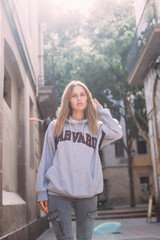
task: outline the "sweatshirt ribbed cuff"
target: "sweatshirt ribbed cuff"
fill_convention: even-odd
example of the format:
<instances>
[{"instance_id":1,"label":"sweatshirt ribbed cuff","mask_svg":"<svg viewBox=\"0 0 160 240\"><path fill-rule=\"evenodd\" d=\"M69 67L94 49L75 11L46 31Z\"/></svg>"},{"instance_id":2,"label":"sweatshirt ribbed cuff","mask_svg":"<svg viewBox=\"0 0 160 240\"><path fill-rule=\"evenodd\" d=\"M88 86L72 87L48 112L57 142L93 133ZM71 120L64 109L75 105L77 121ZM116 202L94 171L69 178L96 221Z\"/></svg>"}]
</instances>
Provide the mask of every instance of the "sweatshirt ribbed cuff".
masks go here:
<instances>
[{"instance_id":1,"label":"sweatshirt ribbed cuff","mask_svg":"<svg viewBox=\"0 0 160 240\"><path fill-rule=\"evenodd\" d=\"M98 114L103 108L103 107L100 103L97 108Z\"/></svg>"},{"instance_id":2,"label":"sweatshirt ribbed cuff","mask_svg":"<svg viewBox=\"0 0 160 240\"><path fill-rule=\"evenodd\" d=\"M46 192L39 192L38 195L38 202L41 201L49 200L48 199L48 193Z\"/></svg>"}]
</instances>

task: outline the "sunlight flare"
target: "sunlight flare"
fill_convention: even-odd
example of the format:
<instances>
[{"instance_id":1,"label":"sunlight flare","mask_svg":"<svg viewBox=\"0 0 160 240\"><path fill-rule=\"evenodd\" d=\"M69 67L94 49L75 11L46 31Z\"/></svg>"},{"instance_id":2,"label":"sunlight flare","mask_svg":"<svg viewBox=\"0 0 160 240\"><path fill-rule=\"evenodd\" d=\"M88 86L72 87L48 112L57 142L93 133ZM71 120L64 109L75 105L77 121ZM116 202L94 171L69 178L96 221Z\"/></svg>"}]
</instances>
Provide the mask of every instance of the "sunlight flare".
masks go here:
<instances>
[{"instance_id":1,"label":"sunlight flare","mask_svg":"<svg viewBox=\"0 0 160 240\"><path fill-rule=\"evenodd\" d=\"M57 4L61 5L66 11L70 10L75 11L85 12L93 5L95 0L57 0Z\"/></svg>"}]
</instances>

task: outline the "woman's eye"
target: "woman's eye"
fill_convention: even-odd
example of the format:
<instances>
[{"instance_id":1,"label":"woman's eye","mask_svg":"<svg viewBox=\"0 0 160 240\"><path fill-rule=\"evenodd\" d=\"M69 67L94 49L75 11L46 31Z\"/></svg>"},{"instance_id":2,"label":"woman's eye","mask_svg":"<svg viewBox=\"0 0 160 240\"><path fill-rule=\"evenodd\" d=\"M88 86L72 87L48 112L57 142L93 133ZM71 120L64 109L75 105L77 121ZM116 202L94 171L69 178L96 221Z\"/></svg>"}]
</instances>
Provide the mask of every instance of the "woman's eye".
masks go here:
<instances>
[{"instance_id":1,"label":"woman's eye","mask_svg":"<svg viewBox=\"0 0 160 240\"><path fill-rule=\"evenodd\" d=\"M78 95L74 94L73 93L72 98L83 97L85 96L85 93L82 93Z\"/></svg>"}]
</instances>

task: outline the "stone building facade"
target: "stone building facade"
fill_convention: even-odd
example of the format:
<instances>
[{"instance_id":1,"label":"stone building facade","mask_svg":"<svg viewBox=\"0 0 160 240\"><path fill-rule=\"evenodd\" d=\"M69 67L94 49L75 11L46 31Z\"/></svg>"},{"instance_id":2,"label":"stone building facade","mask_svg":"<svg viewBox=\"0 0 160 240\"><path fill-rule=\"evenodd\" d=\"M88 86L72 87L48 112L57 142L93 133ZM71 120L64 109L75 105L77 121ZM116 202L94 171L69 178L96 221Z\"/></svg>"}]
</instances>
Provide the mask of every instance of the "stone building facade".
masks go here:
<instances>
[{"instance_id":1,"label":"stone building facade","mask_svg":"<svg viewBox=\"0 0 160 240\"><path fill-rule=\"evenodd\" d=\"M117 141L113 143L104 147L102 153L103 151L103 170L104 186L104 190L103 194L99 198L100 201L99 204L101 208L111 208L123 206L130 206L130 186L128 158L126 153L121 142ZM146 142L142 139L135 139L133 145L134 152L133 163L133 174L135 205L140 204L148 203L148 198L153 188L154 192L154 188L153 184L154 182L153 175L153 170L150 152L149 147ZM126 140L125 131L126 133L125 124L121 119L120 125L121 124L124 135L123 134L124 143Z\"/></svg>"},{"instance_id":2,"label":"stone building facade","mask_svg":"<svg viewBox=\"0 0 160 240\"><path fill-rule=\"evenodd\" d=\"M43 37L42 24L40 21L37 1L27 0L23 1L19 0L2 0L0 3L0 92L0 239L14 239L35 240L48 225L45 217L40 218L40 212L37 203L35 189L35 185L37 170L39 165L42 147L43 135L44 135L42 126L40 122L31 122L29 118L34 117L38 119L45 119L54 115L56 108L56 101L53 86L45 86L43 63Z\"/></svg>"},{"instance_id":3,"label":"stone building facade","mask_svg":"<svg viewBox=\"0 0 160 240\"><path fill-rule=\"evenodd\" d=\"M155 198L158 211L157 212L157 218L160 222L160 103L160 50L160 4L159 0L135 0L135 12L137 27L133 41L128 56L128 80L129 84L134 85L144 85L147 113L148 117L149 129L150 146L152 158L153 169L155 190Z\"/></svg>"}]
</instances>

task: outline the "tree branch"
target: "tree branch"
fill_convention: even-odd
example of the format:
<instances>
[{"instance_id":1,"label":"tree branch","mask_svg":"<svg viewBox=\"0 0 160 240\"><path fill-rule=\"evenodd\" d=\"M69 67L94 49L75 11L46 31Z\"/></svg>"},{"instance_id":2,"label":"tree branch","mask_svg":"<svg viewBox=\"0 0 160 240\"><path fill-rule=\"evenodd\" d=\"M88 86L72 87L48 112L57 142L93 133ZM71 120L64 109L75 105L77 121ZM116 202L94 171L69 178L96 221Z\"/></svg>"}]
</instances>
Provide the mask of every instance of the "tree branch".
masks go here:
<instances>
[{"instance_id":1,"label":"tree branch","mask_svg":"<svg viewBox=\"0 0 160 240\"><path fill-rule=\"evenodd\" d=\"M141 135L147 143L149 146L150 144L149 138L147 133L146 135L146 132L144 132L137 120L132 110L130 103L124 93L123 95L124 101L127 107L127 110L130 115L132 118L137 127L139 134L141 134Z\"/></svg>"},{"instance_id":2,"label":"tree branch","mask_svg":"<svg viewBox=\"0 0 160 240\"><path fill-rule=\"evenodd\" d=\"M135 110L136 113L146 126L148 127L148 122L143 118L141 114L138 113L136 109Z\"/></svg>"}]
</instances>

